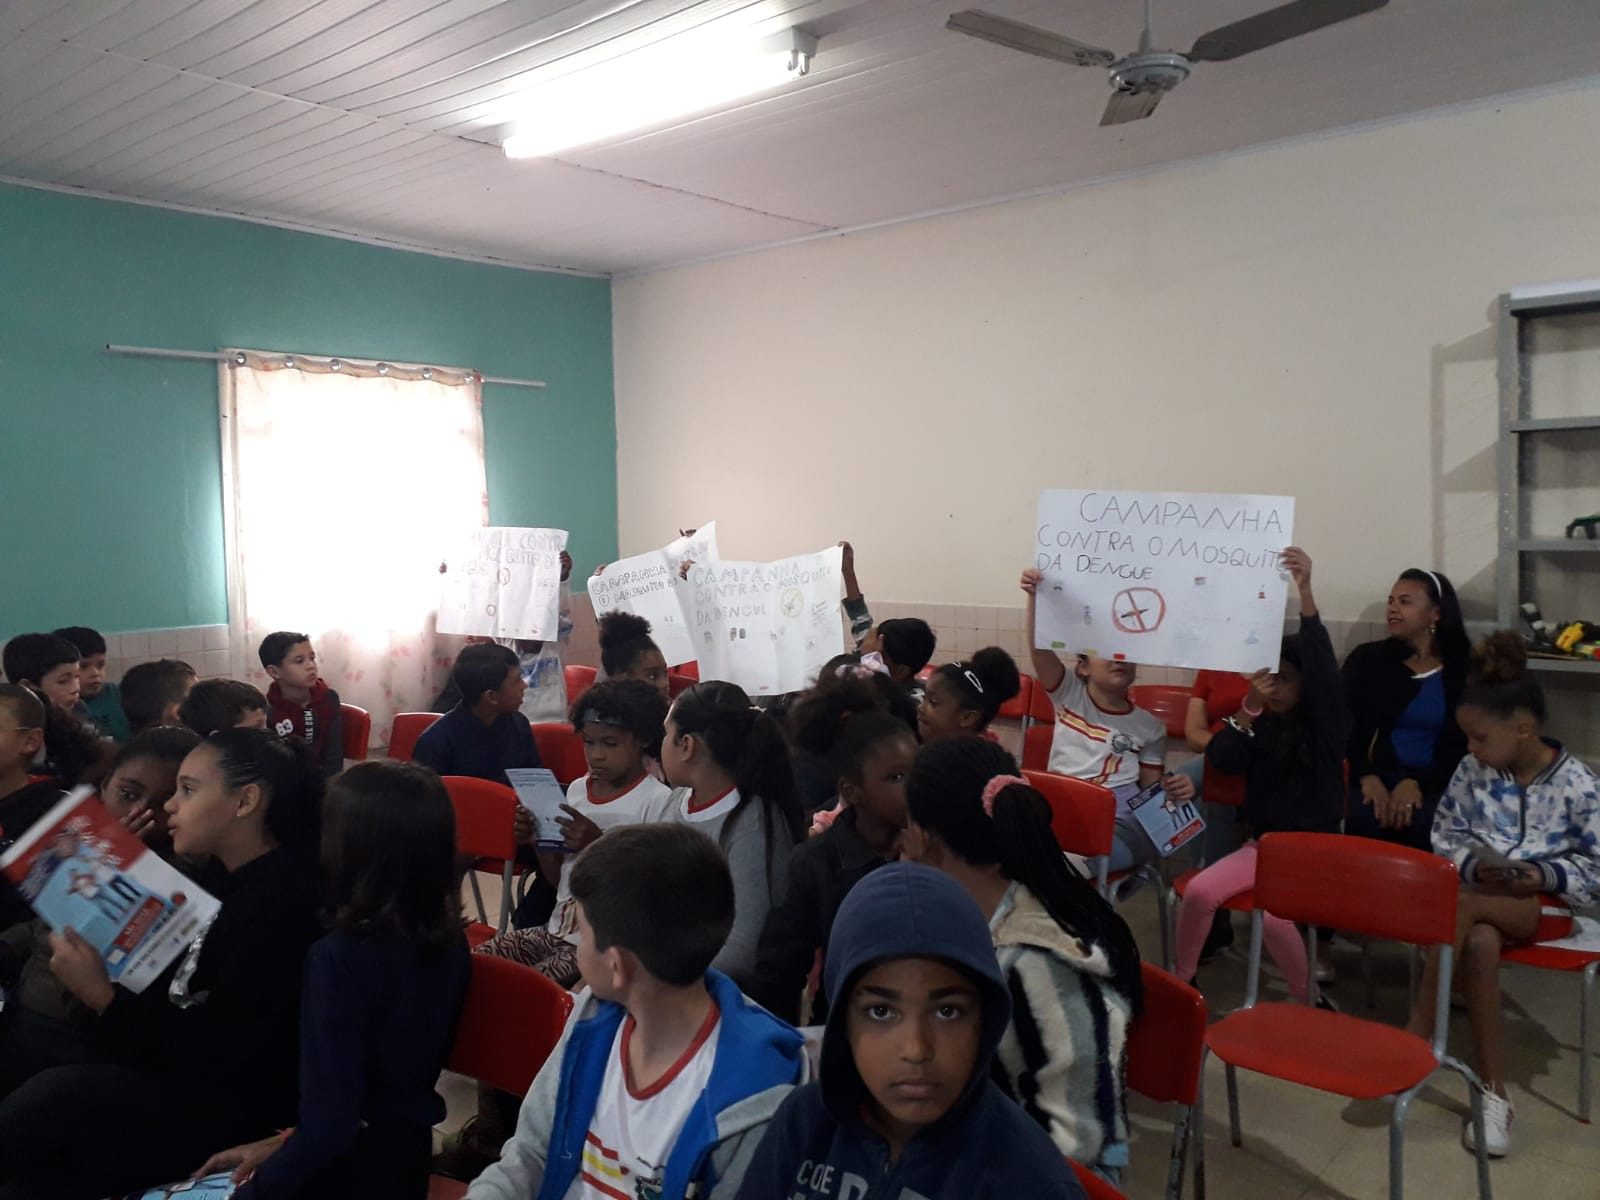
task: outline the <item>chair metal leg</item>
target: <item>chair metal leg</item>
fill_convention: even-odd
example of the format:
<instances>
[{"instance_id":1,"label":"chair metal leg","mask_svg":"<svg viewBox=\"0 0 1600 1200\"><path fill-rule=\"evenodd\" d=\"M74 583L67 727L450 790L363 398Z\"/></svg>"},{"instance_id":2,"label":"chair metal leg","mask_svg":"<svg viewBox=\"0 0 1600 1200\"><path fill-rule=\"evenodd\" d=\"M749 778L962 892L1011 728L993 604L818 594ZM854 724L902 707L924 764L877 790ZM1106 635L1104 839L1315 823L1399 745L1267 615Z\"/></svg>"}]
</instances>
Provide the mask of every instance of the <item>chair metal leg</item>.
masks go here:
<instances>
[{"instance_id":1,"label":"chair metal leg","mask_svg":"<svg viewBox=\"0 0 1600 1200\"><path fill-rule=\"evenodd\" d=\"M1173 1144L1169 1164L1169 1170L1166 1194L1167 1200L1181 1200L1183 1188L1184 1176L1193 1117L1193 1109L1187 1105L1178 1105L1174 1128Z\"/></svg>"},{"instance_id":2,"label":"chair metal leg","mask_svg":"<svg viewBox=\"0 0 1600 1200\"><path fill-rule=\"evenodd\" d=\"M501 905L497 929L498 934L503 935L507 931L512 910L514 906L513 899L513 882L514 868L513 863L508 860L504 863L502 875L502 890Z\"/></svg>"},{"instance_id":3,"label":"chair metal leg","mask_svg":"<svg viewBox=\"0 0 1600 1200\"><path fill-rule=\"evenodd\" d=\"M1390 1169L1389 1192L1390 1200L1403 1200L1403 1162L1404 1120L1410 1103L1418 1088L1414 1088L1396 1096L1391 1113L1390 1132Z\"/></svg>"},{"instance_id":4,"label":"chair metal leg","mask_svg":"<svg viewBox=\"0 0 1600 1200\"><path fill-rule=\"evenodd\" d=\"M1491 1184L1489 1170L1489 1161L1486 1148L1486 1135L1483 1096L1482 1089L1469 1083L1469 1093L1471 1108L1471 1119L1473 1124L1475 1137L1475 1153L1478 1183L1479 1200L1491 1200Z\"/></svg>"},{"instance_id":5,"label":"chair metal leg","mask_svg":"<svg viewBox=\"0 0 1600 1200\"><path fill-rule=\"evenodd\" d=\"M1204 1049L1197 1086L1195 1104L1191 1120L1194 1148L1194 1200L1206 1200L1205 1157L1206 1142L1204 1116L1205 1067L1210 1052Z\"/></svg>"},{"instance_id":6,"label":"chair metal leg","mask_svg":"<svg viewBox=\"0 0 1600 1200\"><path fill-rule=\"evenodd\" d=\"M1591 1117L1591 1011L1594 1003L1597 972L1600 968L1600 959L1584 967L1580 1000L1580 1048L1578 1113L1580 1121L1589 1124Z\"/></svg>"},{"instance_id":7,"label":"chair metal leg","mask_svg":"<svg viewBox=\"0 0 1600 1200\"><path fill-rule=\"evenodd\" d=\"M477 872L475 866L468 870L468 876L478 913L480 923L487 923L486 911L477 877Z\"/></svg>"},{"instance_id":8,"label":"chair metal leg","mask_svg":"<svg viewBox=\"0 0 1600 1200\"><path fill-rule=\"evenodd\" d=\"M1225 1067L1229 1114L1230 1138L1233 1146L1238 1147L1242 1145L1242 1132L1239 1105L1236 1069L1231 1063Z\"/></svg>"}]
</instances>

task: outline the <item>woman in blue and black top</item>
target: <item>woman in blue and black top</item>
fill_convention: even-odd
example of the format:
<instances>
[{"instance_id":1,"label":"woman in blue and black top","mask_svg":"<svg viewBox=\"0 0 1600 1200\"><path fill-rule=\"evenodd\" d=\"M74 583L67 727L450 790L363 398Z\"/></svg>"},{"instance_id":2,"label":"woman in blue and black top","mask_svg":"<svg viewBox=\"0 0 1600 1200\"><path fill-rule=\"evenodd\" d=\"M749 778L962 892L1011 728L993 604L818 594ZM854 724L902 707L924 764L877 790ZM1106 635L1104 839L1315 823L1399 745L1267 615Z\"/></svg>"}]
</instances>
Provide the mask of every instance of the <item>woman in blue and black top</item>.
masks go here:
<instances>
[{"instance_id":1,"label":"woman in blue and black top","mask_svg":"<svg viewBox=\"0 0 1600 1200\"><path fill-rule=\"evenodd\" d=\"M1415 568L1404 571L1389 593L1386 614L1389 638L1359 646L1349 653L1343 668L1343 687L1352 720L1348 754L1350 794L1345 831L1431 850L1430 835L1439 800L1467 746L1455 716L1466 675L1470 646L1453 586L1443 574Z\"/></svg>"}]
</instances>

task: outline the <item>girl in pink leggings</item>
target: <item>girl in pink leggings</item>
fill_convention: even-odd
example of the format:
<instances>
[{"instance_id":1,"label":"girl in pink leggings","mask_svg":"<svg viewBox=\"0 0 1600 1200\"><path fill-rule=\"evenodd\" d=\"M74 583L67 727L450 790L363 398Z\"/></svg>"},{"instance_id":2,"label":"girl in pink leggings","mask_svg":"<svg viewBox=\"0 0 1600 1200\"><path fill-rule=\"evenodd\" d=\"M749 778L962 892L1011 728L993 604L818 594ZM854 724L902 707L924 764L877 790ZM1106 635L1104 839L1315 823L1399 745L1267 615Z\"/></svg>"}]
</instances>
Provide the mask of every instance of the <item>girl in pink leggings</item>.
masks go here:
<instances>
[{"instance_id":1,"label":"girl in pink leggings","mask_svg":"<svg viewBox=\"0 0 1600 1200\"><path fill-rule=\"evenodd\" d=\"M1299 632L1284 639L1278 671L1258 671L1238 713L1228 719L1206 747L1207 760L1219 771L1246 776L1243 818L1249 837L1244 846L1202 870L1191 882L1179 909L1176 964L1179 977L1192 980L1213 916L1227 899L1254 886L1257 837L1276 831L1337 831L1343 803L1342 767L1347 726L1337 661L1327 632L1318 614L1311 584L1312 562L1302 549L1285 549L1281 562L1292 574L1299 593L1301 620ZM1307 962L1305 943L1294 923L1267 914L1264 918L1264 943L1297 1001L1307 999Z\"/></svg>"}]
</instances>

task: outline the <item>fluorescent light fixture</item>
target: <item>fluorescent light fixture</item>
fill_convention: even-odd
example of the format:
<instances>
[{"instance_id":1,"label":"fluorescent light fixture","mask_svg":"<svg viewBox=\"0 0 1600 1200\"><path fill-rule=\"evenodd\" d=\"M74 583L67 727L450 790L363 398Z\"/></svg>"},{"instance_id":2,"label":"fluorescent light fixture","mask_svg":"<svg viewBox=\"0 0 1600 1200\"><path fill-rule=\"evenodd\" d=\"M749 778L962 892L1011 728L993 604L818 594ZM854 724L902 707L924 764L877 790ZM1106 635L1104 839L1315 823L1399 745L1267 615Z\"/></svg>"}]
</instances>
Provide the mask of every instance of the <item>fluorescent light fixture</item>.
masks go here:
<instances>
[{"instance_id":1,"label":"fluorescent light fixture","mask_svg":"<svg viewBox=\"0 0 1600 1200\"><path fill-rule=\"evenodd\" d=\"M817 45L817 38L793 28L759 42L723 32L680 35L538 85L518 98L514 132L502 142L507 158L537 157L609 139L637 129L662 124L780 86L807 73Z\"/></svg>"}]
</instances>

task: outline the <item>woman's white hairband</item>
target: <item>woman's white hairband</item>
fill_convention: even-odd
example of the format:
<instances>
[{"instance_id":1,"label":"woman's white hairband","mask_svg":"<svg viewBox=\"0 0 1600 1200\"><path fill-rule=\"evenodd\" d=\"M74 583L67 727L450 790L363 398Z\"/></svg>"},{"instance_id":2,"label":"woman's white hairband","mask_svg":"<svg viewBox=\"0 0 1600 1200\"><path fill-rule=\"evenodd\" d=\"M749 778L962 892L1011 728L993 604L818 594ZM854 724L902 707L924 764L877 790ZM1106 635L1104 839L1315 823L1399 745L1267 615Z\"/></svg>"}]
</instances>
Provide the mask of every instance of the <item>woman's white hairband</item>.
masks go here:
<instances>
[{"instance_id":1,"label":"woman's white hairband","mask_svg":"<svg viewBox=\"0 0 1600 1200\"><path fill-rule=\"evenodd\" d=\"M1438 575L1431 571L1424 569L1424 573L1427 574L1434 584L1435 592L1442 601L1443 593L1443 589Z\"/></svg>"}]
</instances>

